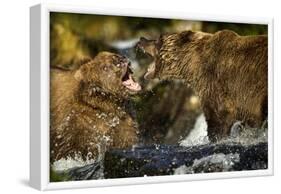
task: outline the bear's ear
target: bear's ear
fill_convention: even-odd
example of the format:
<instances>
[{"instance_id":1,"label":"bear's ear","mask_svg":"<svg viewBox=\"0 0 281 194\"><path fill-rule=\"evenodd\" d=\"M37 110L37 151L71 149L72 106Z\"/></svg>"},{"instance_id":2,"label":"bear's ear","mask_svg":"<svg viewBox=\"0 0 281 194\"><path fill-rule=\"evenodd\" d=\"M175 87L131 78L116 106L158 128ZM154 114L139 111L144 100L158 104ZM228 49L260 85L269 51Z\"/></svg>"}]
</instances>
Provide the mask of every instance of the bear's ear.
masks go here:
<instances>
[{"instance_id":1,"label":"bear's ear","mask_svg":"<svg viewBox=\"0 0 281 194\"><path fill-rule=\"evenodd\" d=\"M187 30L189 31L184 31L179 34L180 36L180 41L183 43L190 42L192 40L194 33L193 31Z\"/></svg>"},{"instance_id":2,"label":"bear's ear","mask_svg":"<svg viewBox=\"0 0 281 194\"><path fill-rule=\"evenodd\" d=\"M75 72L74 77L77 81L81 81L83 77L83 76L80 69L79 69Z\"/></svg>"}]
</instances>

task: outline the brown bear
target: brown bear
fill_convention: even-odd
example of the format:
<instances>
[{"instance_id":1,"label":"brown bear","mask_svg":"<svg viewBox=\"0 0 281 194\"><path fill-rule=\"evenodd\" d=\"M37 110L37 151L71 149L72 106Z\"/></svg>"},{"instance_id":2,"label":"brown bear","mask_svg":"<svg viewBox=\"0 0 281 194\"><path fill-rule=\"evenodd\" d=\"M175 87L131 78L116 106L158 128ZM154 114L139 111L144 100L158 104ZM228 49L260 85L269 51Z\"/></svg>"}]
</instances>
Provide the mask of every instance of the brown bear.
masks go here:
<instances>
[{"instance_id":1,"label":"brown bear","mask_svg":"<svg viewBox=\"0 0 281 194\"><path fill-rule=\"evenodd\" d=\"M229 30L223 30L213 34L201 32L185 31L178 33L169 34L160 36L158 40L148 40L142 37L136 45L137 49L147 53L153 60L149 67L145 76L146 79L154 78L165 79L182 79L193 88L199 97L208 126L208 135L211 141L215 141L228 136L231 131L231 127L237 122L243 122L245 126L254 127L260 127L262 123L267 117L268 73L268 40L266 35L248 36L240 36L234 32Z\"/></svg>"},{"instance_id":2,"label":"brown bear","mask_svg":"<svg viewBox=\"0 0 281 194\"><path fill-rule=\"evenodd\" d=\"M124 57L117 54L106 52L101 52L93 59L82 65L77 70L66 71L59 69L51 69L51 86L50 119L51 123L50 130L50 140L51 162L63 159L69 158L95 159L102 154L106 149L115 148L125 148L130 147L138 142L138 131L134 116L129 110L129 94L139 92L141 89L140 85L133 80L130 62Z\"/></svg>"}]
</instances>

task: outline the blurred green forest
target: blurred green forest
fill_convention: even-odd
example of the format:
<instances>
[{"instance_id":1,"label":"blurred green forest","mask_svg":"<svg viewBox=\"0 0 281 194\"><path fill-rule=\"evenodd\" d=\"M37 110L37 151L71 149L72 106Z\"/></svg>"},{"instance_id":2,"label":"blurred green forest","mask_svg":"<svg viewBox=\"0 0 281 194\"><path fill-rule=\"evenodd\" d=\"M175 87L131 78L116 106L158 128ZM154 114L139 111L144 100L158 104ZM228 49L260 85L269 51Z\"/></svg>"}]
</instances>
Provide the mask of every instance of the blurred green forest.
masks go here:
<instances>
[{"instance_id":1,"label":"blurred green forest","mask_svg":"<svg viewBox=\"0 0 281 194\"><path fill-rule=\"evenodd\" d=\"M213 22L203 22L202 31L208 32L210 33L214 33L220 30L227 29L234 31L240 35L244 36L247 35L256 35L267 34L268 32L268 30L267 25L248 24L229 23Z\"/></svg>"},{"instance_id":2,"label":"blurred green forest","mask_svg":"<svg viewBox=\"0 0 281 194\"><path fill-rule=\"evenodd\" d=\"M232 30L241 35L248 35L267 34L267 25L243 24L233 23L211 22L189 21L185 20L165 19L135 17L115 16L92 15L88 14L61 13L51 12L50 17L50 49L51 65L58 66L66 66L70 68L82 59L86 57L93 57L101 50L116 51L109 44L116 41L124 41L138 38L142 36L155 39L161 34L168 33L179 32L185 30L198 30L213 33L219 30L226 29Z\"/></svg>"}]
</instances>

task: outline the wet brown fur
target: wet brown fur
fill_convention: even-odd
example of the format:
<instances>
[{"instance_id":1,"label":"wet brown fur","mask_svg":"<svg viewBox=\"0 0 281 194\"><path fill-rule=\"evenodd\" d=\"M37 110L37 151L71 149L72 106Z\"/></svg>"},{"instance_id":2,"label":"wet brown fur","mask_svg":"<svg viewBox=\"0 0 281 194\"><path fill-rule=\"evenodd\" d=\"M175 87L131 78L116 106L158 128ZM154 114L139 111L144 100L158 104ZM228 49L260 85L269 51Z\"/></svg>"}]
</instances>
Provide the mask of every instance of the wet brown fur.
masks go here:
<instances>
[{"instance_id":1,"label":"wet brown fur","mask_svg":"<svg viewBox=\"0 0 281 194\"><path fill-rule=\"evenodd\" d=\"M95 159L107 149L116 148L125 148L130 147L137 143L138 139L138 134L137 125L134 120L134 116L127 111L128 99L128 91L121 83L122 72L124 69L116 67L116 64L121 63L124 58L118 55L106 52L101 52L92 60L82 65L77 70L67 71L56 69L51 69L51 128L50 135L51 157L51 162L68 157L74 158L77 156L83 159Z\"/></svg>"},{"instance_id":2,"label":"wet brown fur","mask_svg":"<svg viewBox=\"0 0 281 194\"><path fill-rule=\"evenodd\" d=\"M240 36L232 31L224 30L213 34L200 32L184 31L184 32L161 36L155 43L157 50L155 57L155 72L154 76L163 79L183 79L193 88L200 98L202 106L208 125L208 132L209 138L213 141L229 135L231 127L235 121L242 121L246 125L253 127L259 127L266 118L267 114L268 54L268 43L267 36L263 35L257 36Z\"/></svg>"}]
</instances>

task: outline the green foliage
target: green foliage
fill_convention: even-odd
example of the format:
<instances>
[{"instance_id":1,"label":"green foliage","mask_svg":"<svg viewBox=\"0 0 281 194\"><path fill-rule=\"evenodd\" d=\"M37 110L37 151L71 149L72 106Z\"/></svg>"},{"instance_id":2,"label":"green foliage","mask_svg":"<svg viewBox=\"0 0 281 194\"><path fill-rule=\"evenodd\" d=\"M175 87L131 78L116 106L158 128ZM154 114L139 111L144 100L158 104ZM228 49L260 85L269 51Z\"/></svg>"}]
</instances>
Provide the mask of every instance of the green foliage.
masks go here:
<instances>
[{"instance_id":1,"label":"green foliage","mask_svg":"<svg viewBox=\"0 0 281 194\"><path fill-rule=\"evenodd\" d=\"M268 30L268 29L267 25L249 24L230 23L214 22L203 22L202 29L202 31L213 33L217 32L217 31L226 29L234 31L240 35L256 35L267 34Z\"/></svg>"}]
</instances>

